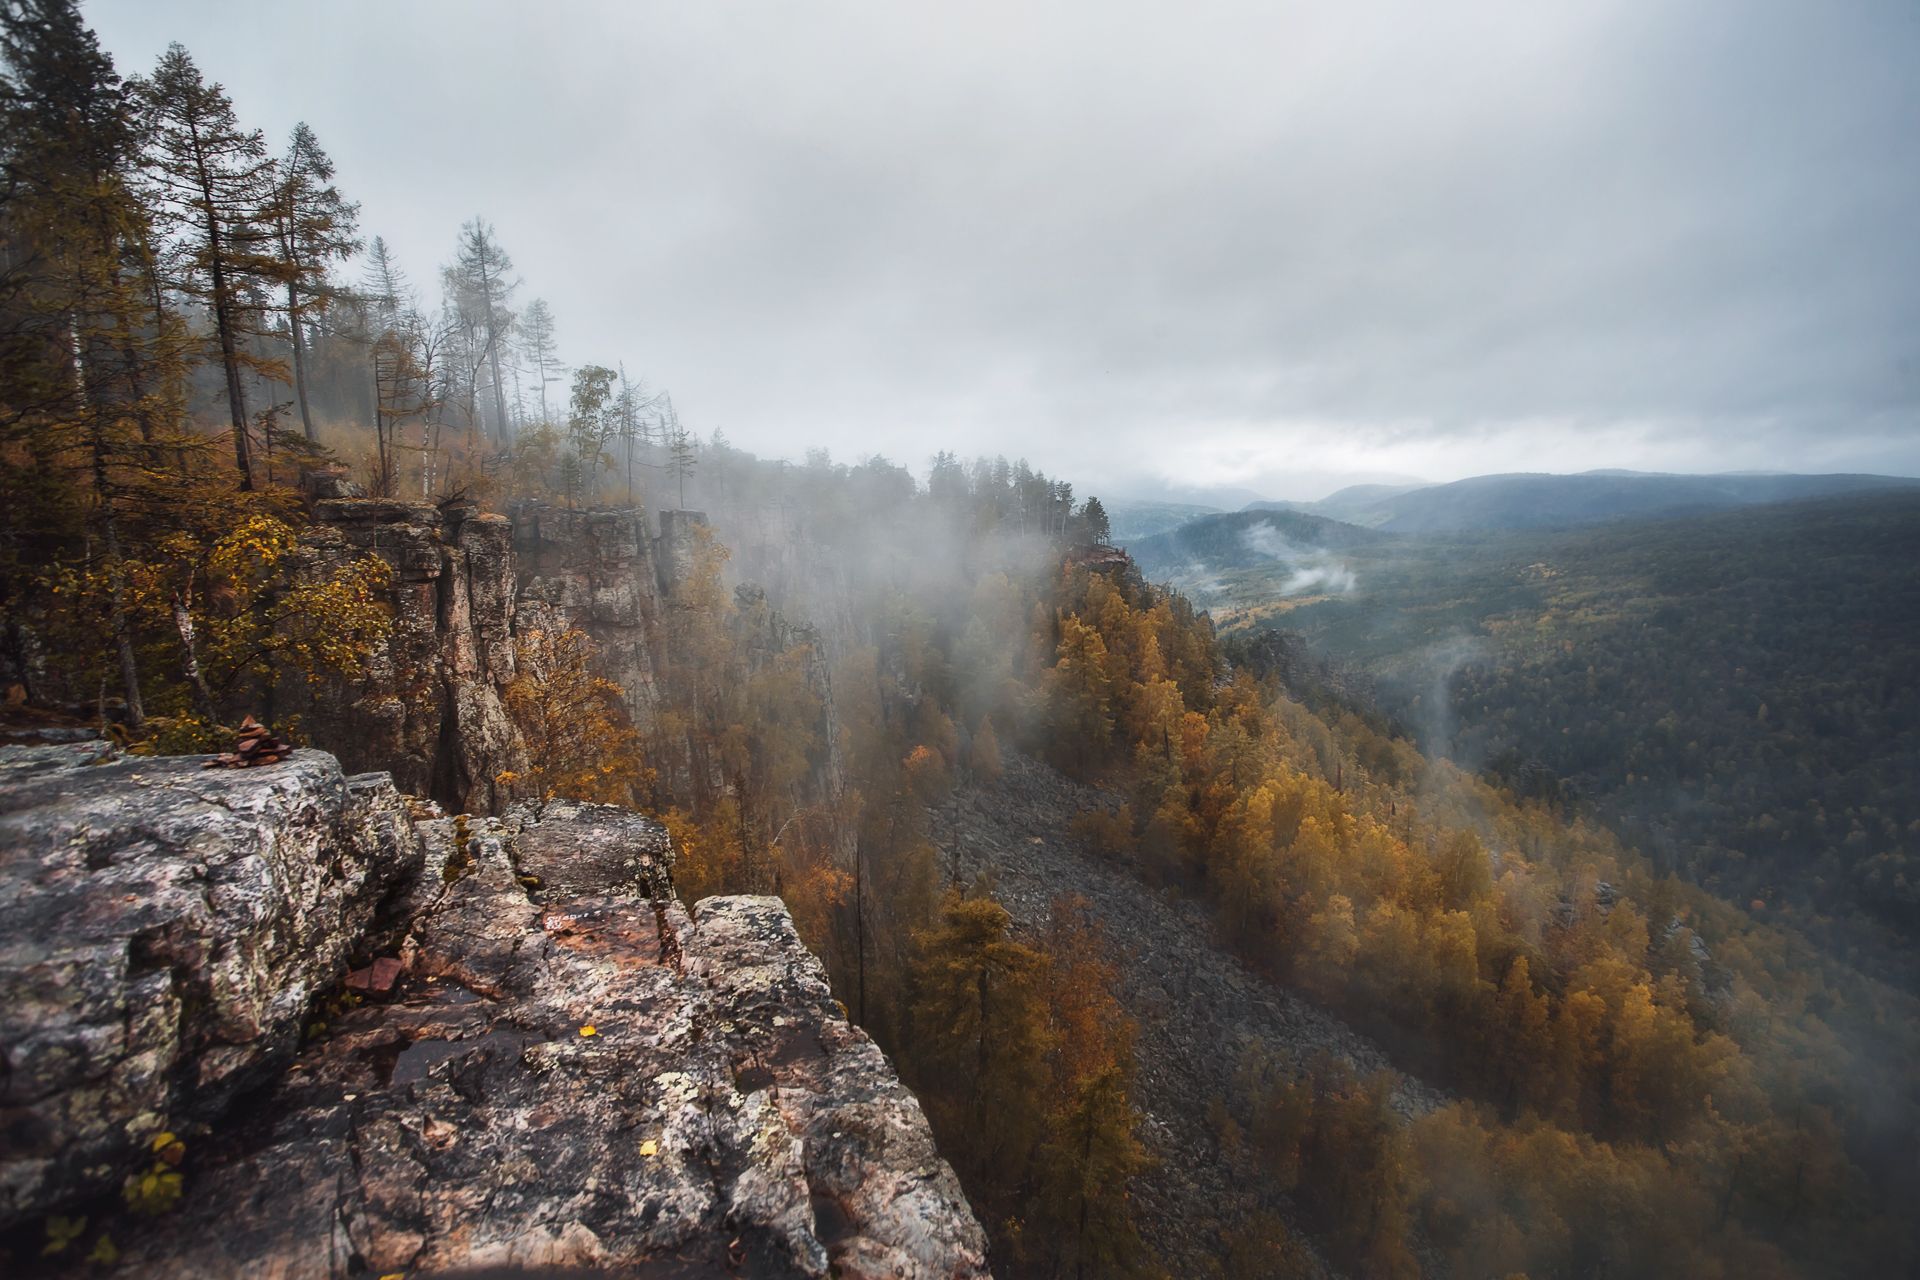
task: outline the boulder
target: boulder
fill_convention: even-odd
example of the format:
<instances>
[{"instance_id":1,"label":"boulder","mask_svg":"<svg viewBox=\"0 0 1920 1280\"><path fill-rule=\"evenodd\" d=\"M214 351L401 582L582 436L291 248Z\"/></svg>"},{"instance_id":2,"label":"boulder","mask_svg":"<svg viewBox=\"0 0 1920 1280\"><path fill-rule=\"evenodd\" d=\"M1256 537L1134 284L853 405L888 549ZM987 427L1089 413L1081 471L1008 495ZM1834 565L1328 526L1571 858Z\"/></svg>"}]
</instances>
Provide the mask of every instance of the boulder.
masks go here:
<instances>
[{"instance_id":1,"label":"boulder","mask_svg":"<svg viewBox=\"0 0 1920 1280\"><path fill-rule=\"evenodd\" d=\"M778 898L708 898L690 914L672 897L673 846L659 823L618 808L559 801L493 818L418 817L385 777L345 779L330 757L303 750L281 765L207 772L194 760L100 762L106 748L95 744L0 754L0 829L7 846L1 914L10 1223L30 1214L87 1212L87 1239L110 1235L127 1276L244 1276L288 1280L358 1275L517 1274L985 1277L985 1239L918 1106L871 1038L849 1023ZM102 1196L148 1157L144 1142L164 1127L184 1141L179 1204L138 1218Z\"/></svg>"},{"instance_id":2,"label":"boulder","mask_svg":"<svg viewBox=\"0 0 1920 1280\"><path fill-rule=\"evenodd\" d=\"M303 1018L314 996L338 981L384 900L414 879L421 853L400 798L384 775L347 778L332 757L308 750L263 768L208 771L203 758L117 758L104 742L59 747L0 748L0 1135L0 1226L11 1225L76 1197L117 1188L152 1133L221 1115L238 1094L284 1068L298 1048Z\"/></svg>"}]
</instances>

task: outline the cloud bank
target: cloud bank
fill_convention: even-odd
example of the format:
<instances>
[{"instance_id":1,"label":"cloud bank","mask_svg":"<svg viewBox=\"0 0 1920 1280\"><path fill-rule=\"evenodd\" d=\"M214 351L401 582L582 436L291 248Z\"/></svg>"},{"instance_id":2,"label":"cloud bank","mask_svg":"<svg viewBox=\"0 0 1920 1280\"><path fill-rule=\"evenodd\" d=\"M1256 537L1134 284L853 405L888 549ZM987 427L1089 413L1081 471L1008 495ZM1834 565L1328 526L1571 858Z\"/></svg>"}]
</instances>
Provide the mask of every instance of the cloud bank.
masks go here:
<instances>
[{"instance_id":1,"label":"cloud bank","mask_svg":"<svg viewBox=\"0 0 1920 1280\"><path fill-rule=\"evenodd\" d=\"M338 159L343 184L421 284L432 281L464 217L490 217L533 295L553 303L567 360L627 363L671 390L688 424L768 454L879 452L918 465L937 448L1019 454L1089 485L1123 488L1156 479L1310 498L1346 477L1620 466L1663 469L1920 470L1920 17L1910 0L1811 5L1792 0L1574 0L1553 4L876 5L872 3L510 6L436 2L270 6L101 0L86 9L124 72L142 71L175 38L274 136L306 118Z\"/></svg>"}]
</instances>

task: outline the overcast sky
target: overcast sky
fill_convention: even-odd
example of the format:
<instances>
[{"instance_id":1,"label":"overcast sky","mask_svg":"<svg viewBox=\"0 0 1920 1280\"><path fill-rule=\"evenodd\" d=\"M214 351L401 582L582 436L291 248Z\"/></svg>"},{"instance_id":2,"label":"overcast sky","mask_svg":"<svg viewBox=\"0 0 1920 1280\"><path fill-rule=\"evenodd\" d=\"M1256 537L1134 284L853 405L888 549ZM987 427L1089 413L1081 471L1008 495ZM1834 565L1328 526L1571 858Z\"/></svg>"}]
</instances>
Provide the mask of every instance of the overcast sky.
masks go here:
<instances>
[{"instance_id":1,"label":"overcast sky","mask_svg":"<svg viewBox=\"0 0 1920 1280\"><path fill-rule=\"evenodd\" d=\"M1562 0L1516 3L806 3L266 3L91 0L85 11L124 73L144 72L177 39L276 142L304 118L339 163L341 185L421 286L431 287L464 218L489 218L524 280L518 299L551 302L568 362L626 363L672 391L686 423L767 455L884 453L921 469L934 449L1009 453L1107 493L1165 483L1242 486L1272 497L1314 497L1353 478L1599 468L1920 471L1920 4L1912 0Z\"/></svg>"}]
</instances>

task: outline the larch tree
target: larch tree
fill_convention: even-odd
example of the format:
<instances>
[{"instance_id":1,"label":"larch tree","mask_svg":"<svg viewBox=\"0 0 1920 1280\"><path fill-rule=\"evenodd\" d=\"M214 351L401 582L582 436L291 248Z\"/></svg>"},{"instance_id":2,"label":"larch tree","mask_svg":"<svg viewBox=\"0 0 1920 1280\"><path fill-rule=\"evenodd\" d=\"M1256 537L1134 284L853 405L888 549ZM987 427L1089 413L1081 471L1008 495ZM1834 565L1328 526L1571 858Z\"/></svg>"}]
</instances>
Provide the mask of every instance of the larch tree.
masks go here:
<instances>
[{"instance_id":1,"label":"larch tree","mask_svg":"<svg viewBox=\"0 0 1920 1280\"><path fill-rule=\"evenodd\" d=\"M360 296L368 311L369 328L377 333L382 328L398 327L400 313L409 305L412 293L411 284L383 237L376 235L367 247L360 288Z\"/></svg>"},{"instance_id":2,"label":"larch tree","mask_svg":"<svg viewBox=\"0 0 1920 1280\"><path fill-rule=\"evenodd\" d=\"M334 165L309 127L302 121L295 125L274 192L271 219L285 269L285 306L296 398L306 440L317 441L308 394L305 329L309 317L325 310L334 294L328 283L331 263L349 258L361 247L356 234L358 205L345 199L333 184Z\"/></svg>"},{"instance_id":3,"label":"larch tree","mask_svg":"<svg viewBox=\"0 0 1920 1280\"><path fill-rule=\"evenodd\" d=\"M579 497L592 499L607 446L618 430L618 407L613 388L616 372L603 366L588 364L576 370L572 383L568 424L569 462L566 488L569 506Z\"/></svg>"},{"instance_id":4,"label":"larch tree","mask_svg":"<svg viewBox=\"0 0 1920 1280\"><path fill-rule=\"evenodd\" d=\"M622 706L620 688L594 672L595 647L584 632L568 627L550 626L532 628L515 639L516 676L503 693L503 702L524 744L527 767L524 774L505 772L492 781L512 792L531 792L537 807L559 797L607 803L630 803L638 741Z\"/></svg>"},{"instance_id":5,"label":"larch tree","mask_svg":"<svg viewBox=\"0 0 1920 1280\"><path fill-rule=\"evenodd\" d=\"M384 494L392 494L396 481L396 445L400 424L408 417L438 403L434 386L434 362L439 353L437 332L413 305L411 285L383 237L375 236L368 248L360 291L367 322L365 340L368 345L374 388L374 416L376 455L376 487Z\"/></svg>"},{"instance_id":6,"label":"larch tree","mask_svg":"<svg viewBox=\"0 0 1920 1280\"><path fill-rule=\"evenodd\" d=\"M656 407L657 397L649 396L645 384L637 382L628 375L622 362L618 368L620 387L616 403L620 437L623 443L627 502L631 506L635 499L634 478L637 452L640 446L650 443L652 434L649 411Z\"/></svg>"},{"instance_id":7,"label":"larch tree","mask_svg":"<svg viewBox=\"0 0 1920 1280\"><path fill-rule=\"evenodd\" d=\"M686 483L698 464L698 444L690 432L683 428L670 397L663 397L660 413L661 431L668 450L670 467L677 483L678 501L681 508L686 506Z\"/></svg>"},{"instance_id":8,"label":"larch tree","mask_svg":"<svg viewBox=\"0 0 1920 1280\"><path fill-rule=\"evenodd\" d=\"M535 298L527 306L518 323L522 352L534 371L542 423L551 423L551 414L546 387L557 380L565 368L558 362L555 318L548 303L543 298Z\"/></svg>"},{"instance_id":9,"label":"larch tree","mask_svg":"<svg viewBox=\"0 0 1920 1280\"><path fill-rule=\"evenodd\" d=\"M453 301L468 326L482 339L474 356L475 373L483 362L490 371L496 441L505 446L511 437L502 364L503 346L515 319L509 303L519 281L510 279L514 264L496 239L493 227L478 216L463 225L455 262L447 271L447 281Z\"/></svg>"},{"instance_id":10,"label":"larch tree","mask_svg":"<svg viewBox=\"0 0 1920 1280\"><path fill-rule=\"evenodd\" d=\"M1007 1195L1025 1178L1044 1129L1050 1034L1044 990L1047 960L1043 953L1011 938L1009 914L993 900L952 895L943 907L939 924L919 938L919 956L913 972L912 1058L941 1142L951 1145L955 1164L985 1187Z\"/></svg>"},{"instance_id":11,"label":"larch tree","mask_svg":"<svg viewBox=\"0 0 1920 1280\"><path fill-rule=\"evenodd\" d=\"M278 171L260 131L242 129L223 87L207 82L186 50L176 42L161 57L152 77L136 84L145 109L148 150L144 172L151 185L157 222L183 250L177 289L206 306L213 319L231 418L234 453L242 490L257 486L244 378L248 373L278 376L276 364L253 356L244 340L259 328L253 298L265 287L284 281L288 273L262 220L270 217Z\"/></svg>"}]
</instances>

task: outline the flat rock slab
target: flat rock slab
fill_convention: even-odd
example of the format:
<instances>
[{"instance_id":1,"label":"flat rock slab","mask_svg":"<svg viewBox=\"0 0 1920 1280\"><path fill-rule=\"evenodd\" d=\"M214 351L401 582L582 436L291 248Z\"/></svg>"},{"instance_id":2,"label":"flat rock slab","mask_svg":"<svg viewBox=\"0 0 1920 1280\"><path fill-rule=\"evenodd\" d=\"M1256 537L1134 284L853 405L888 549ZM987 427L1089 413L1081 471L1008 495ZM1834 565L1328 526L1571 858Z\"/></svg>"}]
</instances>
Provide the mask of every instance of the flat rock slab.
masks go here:
<instances>
[{"instance_id":1,"label":"flat rock slab","mask_svg":"<svg viewBox=\"0 0 1920 1280\"><path fill-rule=\"evenodd\" d=\"M205 770L206 757L132 759L95 742L56 747L0 748L0 1227L12 1226L80 1196L119 1188L153 1133L221 1115L235 1097L286 1067L297 1049L303 1015L315 994L335 982L385 899L416 876L421 855L401 799L383 774L348 779L332 756L304 750L277 764L245 770Z\"/></svg>"},{"instance_id":2,"label":"flat rock slab","mask_svg":"<svg viewBox=\"0 0 1920 1280\"><path fill-rule=\"evenodd\" d=\"M616 809L549 804L542 817L422 822L428 871L391 1003L366 1002L336 1017L267 1097L193 1147L181 1211L115 1232L128 1274L320 1278L343 1276L560 1273L621 1276L984 1277L985 1240L915 1101L867 1035L847 1022L777 898L712 898L689 913L643 887L666 883L672 851L658 825Z\"/></svg>"}]
</instances>

